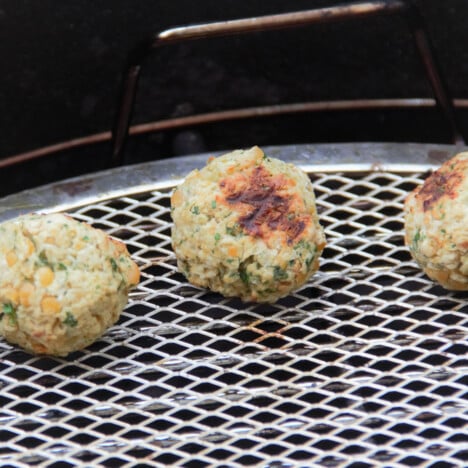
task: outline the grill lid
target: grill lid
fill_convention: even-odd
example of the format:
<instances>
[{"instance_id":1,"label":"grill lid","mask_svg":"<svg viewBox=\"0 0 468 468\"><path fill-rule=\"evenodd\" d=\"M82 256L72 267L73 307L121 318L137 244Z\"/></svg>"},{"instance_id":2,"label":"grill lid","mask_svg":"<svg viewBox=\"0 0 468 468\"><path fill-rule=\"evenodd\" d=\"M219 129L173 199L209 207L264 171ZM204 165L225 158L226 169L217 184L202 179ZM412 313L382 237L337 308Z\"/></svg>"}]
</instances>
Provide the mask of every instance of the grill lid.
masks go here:
<instances>
[{"instance_id":1,"label":"grill lid","mask_svg":"<svg viewBox=\"0 0 468 468\"><path fill-rule=\"evenodd\" d=\"M447 292L427 279L413 262L403 242L402 205L407 192L421 182L428 170L459 150L453 147L430 145L301 145L265 149L267 154L301 165L313 179L319 213L328 241L318 273L298 291L272 305L245 304L189 285L177 270L170 244L170 191L191 168L204 166L207 155L202 155L121 168L17 194L2 200L1 221L29 210L65 211L124 240L142 269L142 279L117 325L94 345L65 359L33 356L0 341L0 459L6 464L51 466L89 464L107 466L132 466L158 463L198 467L222 463L226 466L373 466L386 463L414 466L461 466L467 458L467 292Z\"/></svg>"}]
</instances>

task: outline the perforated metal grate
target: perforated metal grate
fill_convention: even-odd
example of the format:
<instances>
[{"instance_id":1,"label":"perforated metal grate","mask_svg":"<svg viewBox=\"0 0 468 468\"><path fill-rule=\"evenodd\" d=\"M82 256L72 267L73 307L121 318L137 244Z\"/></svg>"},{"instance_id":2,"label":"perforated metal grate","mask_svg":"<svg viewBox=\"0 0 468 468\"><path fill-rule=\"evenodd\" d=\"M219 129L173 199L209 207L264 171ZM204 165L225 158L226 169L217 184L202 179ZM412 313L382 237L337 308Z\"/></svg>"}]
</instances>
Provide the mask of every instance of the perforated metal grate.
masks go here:
<instances>
[{"instance_id":1,"label":"perforated metal grate","mask_svg":"<svg viewBox=\"0 0 468 468\"><path fill-rule=\"evenodd\" d=\"M86 204L72 213L75 218L86 221L126 241L130 251L142 266L142 281L117 325L88 349L64 359L33 357L0 341L0 463L4 465L74 466L82 464L106 466L153 466L158 463L189 467L222 466L373 466L378 464L433 467L463 466L468 459L467 412L467 293L448 293L430 281L417 268L403 244L402 203L407 192L421 181L421 174L379 172L351 173L323 172L313 176L319 211L328 239L319 274L297 292L273 305L249 305L190 286L178 272L170 244L170 188Z\"/></svg>"}]
</instances>

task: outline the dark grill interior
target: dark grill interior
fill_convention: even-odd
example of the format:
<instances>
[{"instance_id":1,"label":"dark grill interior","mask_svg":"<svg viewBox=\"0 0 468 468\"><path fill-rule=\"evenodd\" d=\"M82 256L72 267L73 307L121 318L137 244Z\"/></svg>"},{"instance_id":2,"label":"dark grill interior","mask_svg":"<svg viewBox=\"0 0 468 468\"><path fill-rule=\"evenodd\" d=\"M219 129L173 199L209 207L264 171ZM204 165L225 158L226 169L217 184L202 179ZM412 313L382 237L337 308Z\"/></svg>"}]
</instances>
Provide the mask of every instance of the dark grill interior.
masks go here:
<instances>
[{"instance_id":1,"label":"dark grill interior","mask_svg":"<svg viewBox=\"0 0 468 468\"><path fill-rule=\"evenodd\" d=\"M415 23L399 12L281 30L173 44L153 52L144 65L132 123L136 125L149 124L153 129L131 137L122 162L133 163L189 154L260 145L373 141L436 143L453 143L453 128L436 105L428 73L419 54L411 27ZM144 2L137 8L124 0L106 0L99 5L81 0L77 6L61 5L6 2L0 13L2 36L0 54L8 65L0 78L0 124L3 130L0 140L0 195L15 193L22 189L107 168L111 154L110 131L118 106L119 88L128 52L142 39L171 27L263 16L301 10L338 7L336 0L322 0L305 5L303 1L238 2L202 0L195 6L192 1L178 0L169 5L161 1ZM468 5L463 0L385 1L373 0L369 2L346 2L342 4L416 4L449 96L453 101L460 134L467 136L467 100L465 19ZM267 116L161 128L156 125L162 121L238 109L306 103L332 103L337 101L352 103L347 108L333 111L291 112ZM392 104L353 108L352 104L368 100L401 100ZM20 156L28 160L20 163L14 156ZM29 159L38 152L42 152L40 158ZM80 144L74 148L74 139L80 139Z\"/></svg>"},{"instance_id":2,"label":"dark grill interior","mask_svg":"<svg viewBox=\"0 0 468 468\"><path fill-rule=\"evenodd\" d=\"M155 463L192 467L222 466L374 466L378 464L433 467L460 466L467 460L466 410L467 370L467 293L448 293L428 280L413 263L403 242L401 208L406 192L421 182L425 172L323 172L313 175L319 211L328 240L319 272L307 285L273 305L246 304L193 287L178 273L170 244L169 188L92 202L72 211L73 217L89 222L126 241L130 251L142 266L142 280L117 325L88 349L64 359L31 356L1 341L0 345L0 439L0 459L13 465L74 466L85 463L102 466L149 466Z\"/></svg>"}]
</instances>

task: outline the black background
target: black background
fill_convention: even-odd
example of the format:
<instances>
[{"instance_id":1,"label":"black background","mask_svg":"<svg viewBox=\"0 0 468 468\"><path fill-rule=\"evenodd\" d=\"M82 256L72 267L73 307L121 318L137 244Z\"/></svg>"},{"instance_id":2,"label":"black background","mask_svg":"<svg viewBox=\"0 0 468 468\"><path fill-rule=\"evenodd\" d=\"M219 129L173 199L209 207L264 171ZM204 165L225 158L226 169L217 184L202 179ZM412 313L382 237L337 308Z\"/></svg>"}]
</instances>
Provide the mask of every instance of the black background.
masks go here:
<instances>
[{"instance_id":1,"label":"black background","mask_svg":"<svg viewBox=\"0 0 468 468\"><path fill-rule=\"evenodd\" d=\"M4 0L0 4L0 159L59 142L110 130L115 113L119 82L127 53L136 42L149 34L174 26L328 6L337 3L332 1L190 0L78 0L71 2L56 0ZM369 18L345 23L321 25L292 31L281 31L171 46L154 53L143 69L133 123L137 123L216 110L291 102L365 98L432 97L406 23L399 15L386 18ZM259 145L299 142L362 141L393 141L450 142L447 126L436 111L379 111L268 118L255 121L225 123L132 138L127 149L125 163L131 163L195 152ZM468 3L464 0L418 1L451 94L456 98L468 98ZM59 154L38 161L0 170L0 193L4 194L70 176L103 168L108 161L109 142ZM463 127L467 127L466 111L458 111Z\"/></svg>"}]
</instances>

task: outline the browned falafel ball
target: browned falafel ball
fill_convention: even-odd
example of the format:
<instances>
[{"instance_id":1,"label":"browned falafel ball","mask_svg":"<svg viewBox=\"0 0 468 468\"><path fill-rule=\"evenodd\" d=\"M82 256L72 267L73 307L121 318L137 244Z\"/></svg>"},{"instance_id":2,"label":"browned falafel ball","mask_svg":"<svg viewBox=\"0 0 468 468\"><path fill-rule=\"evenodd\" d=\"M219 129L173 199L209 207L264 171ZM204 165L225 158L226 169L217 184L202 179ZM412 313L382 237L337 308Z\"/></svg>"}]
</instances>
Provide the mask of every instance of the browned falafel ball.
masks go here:
<instances>
[{"instance_id":1,"label":"browned falafel ball","mask_svg":"<svg viewBox=\"0 0 468 468\"><path fill-rule=\"evenodd\" d=\"M410 193L405 202L405 240L414 259L429 277L439 283L445 288L451 290L468 290L468 151L457 155L447 161L436 171L427 178L423 184Z\"/></svg>"},{"instance_id":2,"label":"browned falafel ball","mask_svg":"<svg viewBox=\"0 0 468 468\"><path fill-rule=\"evenodd\" d=\"M171 198L173 222L172 243L180 270L192 284L210 289L229 297L239 297L245 301L264 302L273 302L303 285L318 269L320 256L325 245L325 237L318 220L313 189L310 179L304 172L295 166L265 155L260 148L254 147L249 150L238 150L211 160L204 169L192 171L181 185L176 188Z\"/></svg>"},{"instance_id":3,"label":"browned falafel ball","mask_svg":"<svg viewBox=\"0 0 468 468\"><path fill-rule=\"evenodd\" d=\"M121 312L127 302L129 290L139 282L139 269L132 260L124 244L87 224L62 214L30 214L0 224L0 332L7 341L16 344L33 353L63 356L90 345L118 320Z\"/></svg>"}]
</instances>

